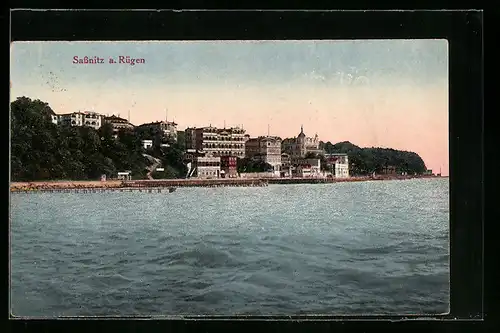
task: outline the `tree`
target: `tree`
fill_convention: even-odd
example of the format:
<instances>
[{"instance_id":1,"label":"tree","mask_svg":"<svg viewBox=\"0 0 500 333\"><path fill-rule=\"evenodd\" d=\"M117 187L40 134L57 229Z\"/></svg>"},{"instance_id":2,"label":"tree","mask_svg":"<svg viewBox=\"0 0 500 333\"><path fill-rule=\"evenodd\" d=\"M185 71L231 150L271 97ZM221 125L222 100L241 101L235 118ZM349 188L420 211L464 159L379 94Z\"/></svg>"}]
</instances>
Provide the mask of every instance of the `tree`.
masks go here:
<instances>
[{"instance_id":1,"label":"tree","mask_svg":"<svg viewBox=\"0 0 500 333\"><path fill-rule=\"evenodd\" d=\"M98 179L102 173L111 177L116 175L117 170L131 170L134 177L139 178L145 177L149 163L142 154L142 149L139 137L132 131L120 133L118 139L114 139L112 126L106 123L97 131L90 127L70 127L58 126L52 123L51 118L54 113L48 104L39 100L32 100L26 97L20 97L11 103L11 177L13 181L24 181L58 179Z\"/></svg>"},{"instance_id":2,"label":"tree","mask_svg":"<svg viewBox=\"0 0 500 333\"><path fill-rule=\"evenodd\" d=\"M350 174L355 175L369 175L374 172L381 173L389 166L395 167L398 173L404 172L422 174L426 169L425 163L419 155L413 152L395 150L388 148L361 148L347 141L332 145L329 141L325 145L325 150L327 154L338 153L344 153L348 155L350 167Z\"/></svg>"},{"instance_id":3,"label":"tree","mask_svg":"<svg viewBox=\"0 0 500 333\"><path fill-rule=\"evenodd\" d=\"M257 160L250 158L243 158L241 159L237 159L237 171L240 173L249 173L268 172L273 170L273 166L261 160Z\"/></svg>"},{"instance_id":4,"label":"tree","mask_svg":"<svg viewBox=\"0 0 500 333\"><path fill-rule=\"evenodd\" d=\"M185 149L185 132L183 131L178 131L177 134L177 144L182 151L186 150Z\"/></svg>"}]
</instances>

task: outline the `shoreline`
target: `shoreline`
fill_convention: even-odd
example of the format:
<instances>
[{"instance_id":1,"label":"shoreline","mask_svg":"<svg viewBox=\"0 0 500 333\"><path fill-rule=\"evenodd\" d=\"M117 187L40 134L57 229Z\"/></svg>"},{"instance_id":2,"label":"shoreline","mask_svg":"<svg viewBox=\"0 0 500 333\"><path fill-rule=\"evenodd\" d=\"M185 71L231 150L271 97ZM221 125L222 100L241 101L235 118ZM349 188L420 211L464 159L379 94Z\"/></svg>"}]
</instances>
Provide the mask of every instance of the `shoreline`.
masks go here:
<instances>
[{"instance_id":1,"label":"shoreline","mask_svg":"<svg viewBox=\"0 0 500 333\"><path fill-rule=\"evenodd\" d=\"M147 189L152 189L176 187L223 187L227 186L238 187L258 187L267 186L270 184L321 184L347 182L378 181L382 181L437 178L448 178L448 176L364 176L360 177L338 178L230 178L208 179L168 179L146 180L136 180L124 181L120 180L94 181L61 181L57 180L51 181L11 182L10 187L10 192L49 191L92 190L109 190L138 188Z\"/></svg>"}]
</instances>

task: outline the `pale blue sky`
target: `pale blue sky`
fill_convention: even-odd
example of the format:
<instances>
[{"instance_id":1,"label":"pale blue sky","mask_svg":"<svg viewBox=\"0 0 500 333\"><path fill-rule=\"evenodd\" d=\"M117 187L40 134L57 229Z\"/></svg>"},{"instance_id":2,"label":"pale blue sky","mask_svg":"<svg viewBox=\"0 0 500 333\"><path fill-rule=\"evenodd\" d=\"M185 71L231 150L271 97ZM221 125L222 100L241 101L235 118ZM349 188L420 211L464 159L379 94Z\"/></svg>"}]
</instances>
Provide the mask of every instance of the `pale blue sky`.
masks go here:
<instances>
[{"instance_id":1,"label":"pale blue sky","mask_svg":"<svg viewBox=\"0 0 500 333\"><path fill-rule=\"evenodd\" d=\"M15 43L12 52L12 64L11 75L18 81L33 84L40 83L40 77L52 72L62 85L81 84L89 84L94 80L118 84L158 83L163 84L270 84L288 82L296 82L326 84L334 84L338 72L351 73L356 70L361 74L369 78L372 84L385 84L402 80L416 84L431 84L438 79L447 79L447 43L443 40L401 40L361 41L357 41L265 42L172 42L164 43L158 42L82 43ZM106 59L123 55L145 59L147 65L137 65L132 67L100 65L90 66L74 65L71 59L75 56L98 56Z\"/></svg>"}]
</instances>

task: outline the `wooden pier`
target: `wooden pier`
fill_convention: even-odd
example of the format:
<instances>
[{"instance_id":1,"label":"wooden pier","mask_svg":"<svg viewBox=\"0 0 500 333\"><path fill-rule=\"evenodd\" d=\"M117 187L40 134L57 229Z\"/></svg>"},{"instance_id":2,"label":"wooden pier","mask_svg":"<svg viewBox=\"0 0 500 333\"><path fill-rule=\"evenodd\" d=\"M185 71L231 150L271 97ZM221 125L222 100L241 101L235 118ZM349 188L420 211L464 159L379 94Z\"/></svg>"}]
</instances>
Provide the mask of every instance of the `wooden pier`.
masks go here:
<instances>
[{"instance_id":1,"label":"wooden pier","mask_svg":"<svg viewBox=\"0 0 500 333\"><path fill-rule=\"evenodd\" d=\"M268 186L268 181L261 179L252 179L232 178L226 179L222 178L220 179L192 179L158 180L147 180L125 181L123 182L124 186L133 188L168 187L222 187L259 187Z\"/></svg>"},{"instance_id":2,"label":"wooden pier","mask_svg":"<svg viewBox=\"0 0 500 333\"><path fill-rule=\"evenodd\" d=\"M258 187L267 186L269 182L258 179L177 179L175 180L146 180L122 181L111 186L105 182L101 183L97 182L89 184L83 184L73 183L61 185L56 183L29 183L21 185L17 185L11 186L11 192L21 192L25 193L34 192L65 193L98 193L121 192L141 192L150 193L173 192L179 187Z\"/></svg>"},{"instance_id":3,"label":"wooden pier","mask_svg":"<svg viewBox=\"0 0 500 333\"><path fill-rule=\"evenodd\" d=\"M173 192L166 188L42 188L38 189L12 189L11 192L22 193L44 192L53 193L94 193L125 192L137 192L152 193Z\"/></svg>"}]
</instances>

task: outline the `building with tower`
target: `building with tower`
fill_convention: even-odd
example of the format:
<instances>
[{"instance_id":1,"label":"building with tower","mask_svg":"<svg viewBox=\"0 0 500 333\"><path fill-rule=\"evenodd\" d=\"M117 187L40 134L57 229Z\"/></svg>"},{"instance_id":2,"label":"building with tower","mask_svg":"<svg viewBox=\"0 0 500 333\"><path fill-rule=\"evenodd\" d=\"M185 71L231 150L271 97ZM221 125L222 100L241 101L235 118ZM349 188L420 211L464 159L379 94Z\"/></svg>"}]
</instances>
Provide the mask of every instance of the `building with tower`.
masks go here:
<instances>
[{"instance_id":1,"label":"building with tower","mask_svg":"<svg viewBox=\"0 0 500 333\"><path fill-rule=\"evenodd\" d=\"M282 153L286 153L291 159L302 159L306 157L309 153L320 154L324 154L323 150L319 148L319 139L317 134L313 137L307 137L304 132L302 125L301 130L297 137L284 139L281 144Z\"/></svg>"}]
</instances>

